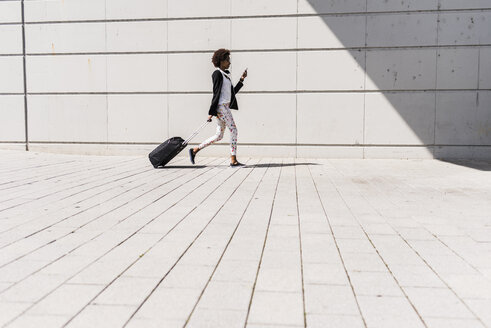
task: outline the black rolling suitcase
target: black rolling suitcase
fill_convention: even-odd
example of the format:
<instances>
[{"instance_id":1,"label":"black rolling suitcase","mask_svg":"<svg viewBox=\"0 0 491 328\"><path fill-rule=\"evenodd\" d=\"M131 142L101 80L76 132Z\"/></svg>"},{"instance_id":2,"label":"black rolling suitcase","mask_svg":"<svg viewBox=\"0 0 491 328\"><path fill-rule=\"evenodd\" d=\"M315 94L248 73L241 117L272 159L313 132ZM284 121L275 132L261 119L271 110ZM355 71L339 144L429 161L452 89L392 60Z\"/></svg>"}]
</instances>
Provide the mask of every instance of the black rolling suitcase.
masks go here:
<instances>
[{"instance_id":1,"label":"black rolling suitcase","mask_svg":"<svg viewBox=\"0 0 491 328\"><path fill-rule=\"evenodd\" d=\"M173 137L167 140L152 151L149 155L149 159L152 165L156 168L160 166L164 166L170 161L186 147L189 141L193 138L205 127L208 122L207 121L191 135L188 139L184 140L180 137Z\"/></svg>"}]
</instances>

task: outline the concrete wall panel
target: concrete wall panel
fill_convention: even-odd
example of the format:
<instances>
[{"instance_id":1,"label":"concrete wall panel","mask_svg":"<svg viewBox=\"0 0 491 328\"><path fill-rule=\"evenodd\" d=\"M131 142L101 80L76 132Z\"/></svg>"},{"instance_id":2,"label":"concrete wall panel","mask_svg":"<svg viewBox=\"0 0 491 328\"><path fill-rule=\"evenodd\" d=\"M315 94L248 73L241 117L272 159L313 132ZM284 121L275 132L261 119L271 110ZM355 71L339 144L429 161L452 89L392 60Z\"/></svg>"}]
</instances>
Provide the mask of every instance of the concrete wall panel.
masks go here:
<instances>
[{"instance_id":1,"label":"concrete wall panel","mask_svg":"<svg viewBox=\"0 0 491 328\"><path fill-rule=\"evenodd\" d=\"M219 48L230 48L230 20L219 20L170 21L168 24L169 33L168 44L168 49L172 51L193 50L215 50Z\"/></svg>"},{"instance_id":2,"label":"concrete wall panel","mask_svg":"<svg viewBox=\"0 0 491 328\"><path fill-rule=\"evenodd\" d=\"M297 22L296 18L256 18L254 19L236 19L232 21L231 28L232 39L231 46L235 50L244 49L292 49L296 47L296 40Z\"/></svg>"},{"instance_id":3,"label":"concrete wall panel","mask_svg":"<svg viewBox=\"0 0 491 328\"><path fill-rule=\"evenodd\" d=\"M423 1L417 0L403 0L405 1L397 0L371 0L367 2L368 8L366 9L370 12L389 11L403 11L426 10L436 10L438 7L438 0L427 0Z\"/></svg>"},{"instance_id":4,"label":"concrete wall panel","mask_svg":"<svg viewBox=\"0 0 491 328\"><path fill-rule=\"evenodd\" d=\"M13 96L0 96L0 141L25 141L25 131L24 108L24 96L11 95Z\"/></svg>"},{"instance_id":5,"label":"concrete wall panel","mask_svg":"<svg viewBox=\"0 0 491 328\"><path fill-rule=\"evenodd\" d=\"M491 48L482 48L481 50L480 48L479 61L480 59L479 66L479 87L483 89L491 89Z\"/></svg>"},{"instance_id":6,"label":"concrete wall panel","mask_svg":"<svg viewBox=\"0 0 491 328\"><path fill-rule=\"evenodd\" d=\"M258 53L250 52L246 53L238 52L231 55L232 65L231 65L233 81L235 84L242 74L245 68L248 68L248 76L243 90L252 91L291 91L296 89L296 56L295 52L262 52ZM211 87L211 80L209 86Z\"/></svg>"},{"instance_id":7,"label":"concrete wall panel","mask_svg":"<svg viewBox=\"0 0 491 328\"><path fill-rule=\"evenodd\" d=\"M106 36L105 23L82 23L78 24L68 23L63 24L38 24L26 26L26 51L29 53L68 53L91 52L104 52L106 48Z\"/></svg>"},{"instance_id":8,"label":"concrete wall panel","mask_svg":"<svg viewBox=\"0 0 491 328\"><path fill-rule=\"evenodd\" d=\"M346 146L348 147L340 146L296 146L296 154L291 155L300 158L354 158L359 159L364 157L364 151L363 147L355 146Z\"/></svg>"},{"instance_id":9,"label":"concrete wall panel","mask_svg":"<svg viewBox=\"0 0 491 328\"><path fill-rule=\"evenodd\" d=\"M435 87L436 55L436 50L432 49L424 49L418 50L412 49L410 50L378 50L368 51L366 60L367 86L367 90L405 90L410 89L414 90L427 89L432 89Z\"/></svg>"},{"instance_id":10,"label":"concrete wall panel","mask_svg":"<svg viewBox=\"0 0 491 328\"><path fill-rule=\"evenodd\" d=\"M1 41L0 54L22 54L22 25L0 25L0 39Z\"/></svg>"},{"instance_id":11,"label":"concrete wall panel","mask_svg":"<svg viewBox=\"0 0 491 328\"><path fill-rule=\"evenodd\" d=\"M442 159L468 159L487 160L491 160L491 146L439 146L435 148L435 158Z\"/></svg>"},{"instance_id":12,"label":"concrete wall panel","mask_svg":"<svg viewBox=\"0 0 491 328\"><path fill-rule=\"evenodd\" d=\"M364 94L333 94L298 94L298 115L297 113L298 138L297 142L301 144L340 144L344 145L353 144L361 144L363 141L363 126Z\"/></svg>"},{"instance_id":13,"label":"concrete wall panel","mask_svg":"<svg viewBox=\"0 0 491 328\"><path fill-rule=\"evenodd\" d=\"M297 88L300 90L363 90L364 86L364 52L340 50L341 51L307 51L298 53L298 81Z\"/></svg>"},{"instance_id":14,"label":"concrete wall panel","mask_svg":"<svg viewBox=\"0 0 491 328\"><path fill-rule=\"evenodd\" d=\"M211 92L212 88L212 84L211 75L215 69L212 63L211 64L212 53L189 53L185 54L168 54L168 73L167 77L168 81L168 90L174 92L189 92L193 91L206 92Z\"/></svg>"},{"instance_id":15,"label":"concrete wall panel","mask_svg":"<svg viewBox=\"0 0 491 328\"><path fill-rule=\"evenodd\" d=\"M233 1L225 0L209 0L205 1L199 0L168 0L168 9L169 17L217 17L226 16L230 15L230 6Z\"/></svg>"},{"instance_id":16,"label":"concrete wall panel","mask_svg":"<svg viewBox=\"0 0 491 328\"><path fill-rule=\"evenodd\" d=\"M391 46L412 46L435 45L437 37L437 13L425 13L423 14L387 14L371 15L367 17L367 45L376 47Z\"/></svg>"},{"instance_id":17,"label":"concrete wall panel","mask_svg":"<svg viewBox=\"0 0 491 328\"><path fill-rule=\"evenodd\" d=\"M433 147L425 147L419 146L413 147L409 146L405 147L393 147L380 146L376 147L365 147L364 150L363 158L370 159L429 159L433 158Z\"/></svg>"},{"instance_id":18,"label":"concrete wall panel","mask_svg":"<svg viewBox=\"0 0 491 328\"><path fill-rule=\"evenodd\" d=\"M110 95L108 98L108 142L129 142L127 143L150 142L161 143L168 138L167 103L167 95Z\"/></svg>"},{"instance_id":19,"label":"concrete wall panel","mask_svg":"<svg viewBox=\"0 0 491 328\"><path fill-rule=\"evenodd\" d=\"M433 144L434 134L435 110L435 93L392 93L388 94L376 93L368 93L366 97L365 109L366 113L365 124L365 141L367 144L398 145L424 145Z\"/></svg>"},{"instance_id":20,"label":"concrete wall panel","mask_svg":"<svg viewBox=\"0 0 491 328\"><path fill-rule=\"evenodd\" d=\"M320 14L339 13L366 12L366 0L298 0L298 12L301 14Z\"/></svg>"},{"instance_id":21,"label":"concrete wall panel","mask_svg":"<svg viewBox=\"0 0 491 328\"><path fill-rule=\"evenodd\" d=\"M23 60L21 56L5 56L7 57L0 56L0 93L19 93L24 92L23 77Z\"/></svg>"},{"instance_id":22,"label":"concrete wall panel","mask_svg":"<svg viewBox=\"0 0 491 328\"><path fill-rule=\"evenodd\" d=\"M167 18L167 12L168 0L147 0L143 1L139 0L105 0L106 10L106 19L138 19L161 18ZM105 1L95 0L103 3Z\"/></svg>"},{"instance_id":23,"label":"concrete wall panel","mask_svg":"<svg viewBox=\"0 0 491 328\"><path fill-rule=\"evenodd\" d=\"M158 92L167 91L167 56L160 54L142 54L140 55L113 55L107 57L107 90L110 92Z\"/></svg>"},{"instance_id":24,"label":"concrete wall panel","mask_svg":"<svg viewBox=\"0 0 491 328\"><path fill-rule=\"evenodd\" d=\"M366 18L363 16L315 16L311 17L299 17L298 22L298 48L334 48L357 47L363 47L365 44L365 36ZM322 35L321 39L318 35Z\"/></svg>"},{"instance_id":25,"label":"concrete wall panel","mask_svg":"<svg viewBox=\"0 0 491 328\"><path fill-rule=\"evenodd\" d=\"M79 55L77 56L33 56L27 58L27 68L29 75L28 92L32 92L36 93L43 92L106 92L106 58L102 56Z\"/></svg>"},{"instance_id":26,"label":"concrete wall panel","mask_svg":"<svg viewBox=\"0 0 491 328\"><path fill-rule=\"evenodd\" d=\"M235 0L231 2L231 15L234 16L273 15L282 15L297 14L297 0L263 0L259 1L253 0Z\"/></svg>"},{"instance_id":27,"label":"concrete wall panel","mask_svg":"<svg viewBox=\"0 0 491 328\"><path fill-rule=\"evenodd\" d=\"M25 10L25 22L32 22L55 21L88 20L102 20L106 18L105 11L106 4L105 1L97 0L52 0L48 1L44 0L30 0L24 2Z\"/></svg>"},{"instance_id":28,"label":"concrete wall panel","mask_svg":"<svg viewBox=\"0 0 491 328\"><path fill-rule=\"evenodd\" d=\"M213 95L200 95L173 94L168 96L169 133L169 137L179 136L185 139L195 131L201 125L206 122L211 101ZM216 117L213 122L207 125L192 142L198 144L215 133L216 127Z\"/></svg>"},{"instance_id":29,"label":"concrete wall panel","mask_svg":"<svg viewBox=\"0 0 491 328\"><path fill-rule=\"evenodd\" d=\"M3 23L19 23L22 21L21 12L21 1L0 1L0 22Z\"/></svg>"},{"instance_id":30,"label":"concrete wall panel","mask_svg":"<svg viewBox=\"0 0 491 328\"><path fill-rule=\"evenodd\" d=\"M107 32L107 43L106 48L108 52L126 52L149 51L167 51L167 22L157 21L144 21L140 22L115 22L107 23L106 28Z\"/></svg>"},{"instance_id":31,"label":"concrete wall panel","mask_svg":"<svg viewBox=\"0 0 491 328\"><path fill-rule=\"evenodd\" d=\"M491 93L488 91L480 92L446 92L437 94L437 110L436 133L436 143L443 145L489 145L491 142Z\"/></svg>"},{"instance_id":32,"label":"concrete wall panel","mask_svg":"<svg viewBox=\"0 0 491 328\"><path fill-rule=\"evenodd\" d=\"M478 93L479 99L477 107L477 119L476 117L477 125L477 136L475 144L482 145L491 145L491 91L480 91Z\"/></svg>"},{"instance_id":33,"label":"concrete wall panel","mask_svg":"<svg viewBox=\"0 0 491 328\"><path fill-rule=\"evenodd\" d=\"M458 0L439 0L440 2L440 8L443 9L459 9L480 8L491 8L491 4L490 4L489 0L468 0L464 1Z\"/></svg>"},{"instance_id":34,"label":"concrete wall panel","mask_svg":"<svg viewBox=\"0 0 491 328\"><path fill-rule=\"evenodd\" d=\"M265 95L255 94L239 94L238 98L239 104L239 111L232 111L237 124L239 139L241 143L267 144L294 144L295 140L296 126L295 128L296 116L295 94L269 94ZM229 142L229 138L225 141Z\"/></svg>"},{"instance_id":35,"label":"concrete wall panel","mask_svg":"<svg viewBox=\"0 0 491 328\"><path fill-rule=\"evenodd\" d=\"M60 142L107 142L107 107L106 96L102 95L58 95L56 96L30 96L28 100L29 108L29 132L31 141Z\"/></svg>"},{"instance_id":36,"label":"concrete wall panel","mask_svg":"<svg viewBox=\"0 0 491 328\"><path fill-rule=\"evenodd\" d=\"M487 11L483 12L472 12L450 13L440 14L438 45L468 45L491 44L491 11Z\"/></svg>"},{"instance_id":37,"label":"concrete wall panel","mask_svg":"<svg viewBox=\"0 0 491 328\"><path fill-rule=\"evenodd\" d=\"M479 49L475 48L459 48L457 49L441 49L438 51L437 74L437 88L442 89L476 89L478 84L478 66Z\"/></svg>"}]
</instances>

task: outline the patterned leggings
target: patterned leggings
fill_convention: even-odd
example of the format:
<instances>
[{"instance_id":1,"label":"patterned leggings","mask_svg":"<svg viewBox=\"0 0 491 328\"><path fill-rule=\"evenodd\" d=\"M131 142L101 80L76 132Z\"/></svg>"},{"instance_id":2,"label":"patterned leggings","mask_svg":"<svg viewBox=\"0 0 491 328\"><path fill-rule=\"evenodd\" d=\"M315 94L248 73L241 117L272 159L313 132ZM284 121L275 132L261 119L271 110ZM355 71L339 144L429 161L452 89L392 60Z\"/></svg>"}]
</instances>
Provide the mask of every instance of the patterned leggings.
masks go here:
<instances>
[{"instance_id":1,"label":"patterned leggings","mask_svg":"<svg viewBox=\"0 0 491 328\"><path fill-rule=\"evenodd\" d=\"M238 132L231 112L227 103L223 105L219 105L217 111L218 124L216 134L206 140L198 146L199 150L200 150L208 146L217 141L222 140L226 126L230 129L231 135L230 148L231 146L231 155L236 155L237 145L237 136Z\"/></svg>"}]
</instances>

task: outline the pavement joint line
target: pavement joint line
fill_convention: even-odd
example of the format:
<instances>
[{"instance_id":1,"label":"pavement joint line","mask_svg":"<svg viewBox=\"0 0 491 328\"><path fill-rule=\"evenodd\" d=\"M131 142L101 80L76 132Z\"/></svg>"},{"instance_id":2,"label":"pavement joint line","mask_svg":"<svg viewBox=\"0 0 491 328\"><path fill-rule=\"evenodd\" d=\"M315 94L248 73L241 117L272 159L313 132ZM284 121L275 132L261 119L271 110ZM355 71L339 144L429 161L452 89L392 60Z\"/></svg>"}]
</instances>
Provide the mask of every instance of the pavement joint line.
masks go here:
<instances>
[{"instance_id":1,"label":"pavement joint line","mask_svg":"<svg viewBox=\"0 0 491 328\"><path fill-rule=\"evenodd\" d=\"M67 279L50 292L39 299L28 308L5 324L5 327L9 325L20 317L41 301L51 294L64 284L71 279L77 274L81 272L94 263L98 260L106 255L136 234L140 230L144 228L144 226L135 232L128 237L126 237L123 241L119 243L108 251L87 265L72 276ZM109 228L109 229L94 237L85 243L78 246L50 263L49 263L30 275L38 272L67 255L108 231L113 227ZM114 226L122 222L139 211L136 211L124 219L115 224ZM185 185L186 184L182 184L177 187L169 192L168 194L173 191ZM10 286L5 290L2 293L9 289L20 282L20 281ZM159 215L152 219L152 221L159 217L163 212L159 214ZM177 202L164 211L165 212L177 203ZM205 173L210 171L214 168L210 168L210 169L204 172ZM65 326L70 322L73 318L69 321L63 325ZM194 189L184 197L184 198L188 195L194 191ZM202 173L196 177L196 178L204 174ZM150 206L152 203L146 206ZM147 224L151 222L150 220ZM22 280L28 279L26 278ZM210 161L213 162L214 160ZM79 313L83 310L82 309Z\"/></svg>"},{"instance_id":2,"label":"pavement joint line","mask_svg":"<svg viewBox=\"0 0 491 328\"><path fill-rule=\"evenodd\" d=\"M71 232L52 241L58 241L76 231L89 224L110 213L113 211L128 205L130 201L125 201L124 203L92 219L80 226L75 229ZM163 183L154 188L147 191L137 197L132 199L133 200L137 199L165 185L197 170L197 169L180 175L170 180ZM34 252L48 245L48 243L33 250L15 259L1 265L0 264L0 268L2 268L9 264ZM126 194L130 191L138 188L146 184L144 183L129 189L131 190L126 190L119 194L109 199L110 200L118 197L122 195ZM65 218L62 220L57 222L56 224L64 221L74 217L74 216L86 211L90 209L87 209L76 214ZM135 211L124 219L119 222L121 222L139 211ZM97 204L90 208L93 208L101 204ZM146 207L150 206L153 203L149 203ZM159 199L165 197L165 195L158 198ZM170 175L176 172L172 172L168 174ZM170 191L172 191L180 187L179 186L174 189Z\"/></svg>"},{"instance_id":3,"label":"pavement joint line","mask_svg":"<svg viewBox=\"0 0 491 328\"><path fill-rule=\"evenodd\" d=\"M106 185L111 184L114 182L133 177L144 173L149 170L144 170L133 174L127 175L121 178L116 179L109 183L104 183L81 190L73 194L63 197L57 201L63 201L71 197L79 195L94 188L97 188ZM72 204L67 205L63 207L58 208L49 214L57 213L62 210L92 198L110 190L111 189L107 189L102 191L85 198ZM0 231L0 235L5 232L9 231L29 222L36 220L36 218L28 221L25 221L17 225L6 230ZM129 170L127 171L119 172L114 174L107 177L112 177L121 175L129 173L135 170ZM75 188L85 185L85 183L74 187ZM123 184L119 186L122 186L128 184L127 182ZM96 177L95 179L96 182L100 180ZM94 183L94 181L91 181L86 184ZM25 214L21 214L20 217Z\"/></svg>"},{"instance_id":4,"label":"pavement joint line","mask_svg":"<svg viewBox=\"0 0 491 328\"><path fill-rule=\"evenodd\" d=\"M462 260L473 269L477 272L478 272L486 279L490 281L491 281L491 277L489 278L482 274L482 272L476 267L471 263L469 262L461 255L456 251L449 246L443 241L435 234L430 231L425 227L424 228L425 230L429 232L432 236L454 254Z\"/></svg>"},{"instance_id":5,"label":"pavement joint line","mask_svg":"<svg viewBox=\"0 0 491 328\"><path fill-rule=\"evenodd\" d=\"M80 176L84 176L84 174L88 172L85 171L90 171L94 169L100 168L101 167L90 168L90 167L85 170L81 170L76 172L69 172L58 176L52 177L46 179L42 179L29 183L23 184L32 187L34 183L41 182L49 180L53 178L57 178L69 175L75 174L74 178L78 178ZM66 188L64 186L63 189L46 194L33 200L26 201L26 202L14 205L6 208L0 209L0 213L1 212L26 204L32 201L36 201L43 198L77 187L78 186L74 186ZM25 196L35 194L41 191L45 191L43 189L37 190L35 189L29 193L22 195ZM16 197L12 197L12 198L1 201L5 202L16 199ZM78 180L73 181L74 184L80 181L87 180L82 178ZM48 190L53 187L49 187L43 188ZM19 186L12 187L15 188L24 186L23 185ZM84 183L83 185L88 183ZM105 165L100 165L103 166ZM8 189L10 188L5 188Z\"/></svg>"},{"instance_id":6,"label":"pavement joint line","mask_svg":"<svg viewBox=\"0 0 491 328\"><path fill-rule=\"evenodd\" d=\"M235 193L239 189L242 184L251 174L255 170L254 166L247 174L239 183L234 190L219 208L203 228L195 237L194 239L182 253L177 260L158 282L156 285L145 298L138 306L135 311L131 314L127 321L123 324L123 328L126 327L136 314L147 301L168 275L174 268L179 262L182 258L193 245L194 243L201 235L211 223L222 209L228 201ZM217 187L215 188L213 192L208 195L200 204L200 205L220 187L227 180L238 172L237 168L228 178ZM192 211L193 211L198 207L196 206Z\"/></svg>"},{"instance_id":7,"label":"pavement joint line","mask_svg":"<svg viewBox=\"0 0 491 328\"><path fill-rule=\"evenodd\" d=\"M427 324L424 320L422 316L417 309L398 280L394 275L388 265L386 261L383 257L379 252L369 235L359 220L357 215L353 212L351 208L346 201L345 197L343 196L336 183L331 180L331 177L327 176L343 201L345 205L349 210L352 216L358 223L363 232L374 249L378 256L384 264L386 268L411 306L417 315L424 326L428 328ZM329 165L336 170L337 174L345 178L343 174L333 165ZM364 198L363 194L360 196Z\"/></svg>"},{"instance_id":8,"label":"pavement joint line","mask_svg":"<svg viewBox=\"0 0 491 328\"><path fill-rule=\"evenodd\" d=\"M311 170L309 166L307 166L311 180L316 191L317 197L319 201L325 218L329 226L337 252L342 264L344 271L349 283L351 291L356 303L359 314L362 320L363 326L367 328L367 324L360 306L357 295L354 289L353 283L350 275L347 269L344 259L340 250L339 245L332 226L333 226L328 216L318 188L314 178ZM329 179L329 180L332 186L332 181Z\"/></svg>"},{"instance_id":9,"label":"pavement joint line","mask_svg":"<svg viewBox=\"0 0 491 328\"><path fill-rule=\"evenodd\" d=\"M244 324L244 328L248 327L247 326L251 308L253 299L260 270L266 244L272 217L277 192L281 175L283 168L283 159L281 162L280 169L276 183L275 189L272 201L266 230L262 248L261 253L258 264L251 294L248 304L248 307L246 317Z\"/></svg>"},{"instance_id":10,"label":"pavement joint line","mask_svg":"<svg viewBox=\"0 0 491 328\"><path fill-rule=\"evenodd\" d=\"M254 197L262 182L265 175L270 168L269 164L264 171L262 175L247 204L243 212L224 249L210 276L201 293L200 294L183 326L185 328L188 324L202 297L212 279L226 252L247 211Z\"/></svg>"},{"instance_id":11,"label":"pavement joint line","mask_svg":"<svg viewBox=\"0 0 491 328\"><path fill-rule=\"evenodd\" d=\"M298 231L300 251L300 266L301 272L302 294L303 315L304 323L304 327L307 328L307 315L306 310L305 293L304 270L303 260L302 239L302 235L300 215L299 207L298 194L297 168L298 167L294 166L295 189L296 207L297 213ZM293 162L296 163L296 157Z\"/></svg>"},{"instance_id":12,"label":"pavement joint line","mask_svg":"<svg viewBox=\"0 0 491 328\"><path fill-rule=\"evenodd\" d=\"M71 214L63 219L46 226L43 228L18 239L0 247L0 250L16 242L34 235L52 227L57 224L94 208L101 205L101 202L94 205ZM50 214L59 212L64 209L68 208L75 205L104 193L111 191L114 187L109 188L104 190L84 199L68 205L64 207L59 208ZM145 169L139 173L132 174L112 181L110 184L117 181L130 177L134 177L142 173L151 172L155 174L153 170L149 170ZM133 183L138 180L135 179L117 186L124 186ZM130 189L124 192L135 189L139 187L144 184L141 184ZM101 186L108 185L105 183L104 183L92 188L96 188ZM119 194L109 199L110 200L116 198L123 194ZM144 180L145 181L152 178L152 174ZM125 174L131 171L126 171L118 174ZM40 218L38 217L31 220L32 221ZM15 227L25 224L25 222ZM79 193L86 191L85 189ZM170 173L164 176L172 174ZM6 231L2 231L1 234ZM62 198L61 200L66 199ZM13 229L7 230L9 231Z\"/></svg>"}]
</instances>

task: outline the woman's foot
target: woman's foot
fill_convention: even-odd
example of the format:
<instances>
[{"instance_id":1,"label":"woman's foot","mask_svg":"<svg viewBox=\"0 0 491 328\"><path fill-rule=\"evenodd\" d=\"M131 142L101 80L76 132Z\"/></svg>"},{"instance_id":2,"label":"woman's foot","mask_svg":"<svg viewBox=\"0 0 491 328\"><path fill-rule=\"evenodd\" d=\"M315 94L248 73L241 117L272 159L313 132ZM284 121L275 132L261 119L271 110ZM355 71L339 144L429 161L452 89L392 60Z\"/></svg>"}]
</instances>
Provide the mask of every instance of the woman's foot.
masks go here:
<instances>
[{"instance_id":1,"label":"woman's foot","mask_svg":"<svg viewBox=\"0 0 491 328\"><path fill-rule=\"evenodd\" d=\"M237 161L234 162L231 162L230 165L230 167L239 167L244 166L246 165Z\"/></svg>"},{"instance_id":2,"label":"woman's foot","mask_svg":"<svg viewBox=\"0 0 491 328\"><path fill-rule=\"evenodd\" d=\"M196 155L196 151L195 153L194 149L189 149L189 154L190 160L193 165L195 164L195 160L194 160Z\"/></svg>"}]
</instances>

